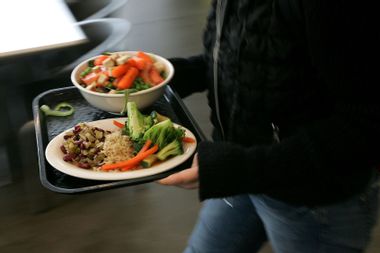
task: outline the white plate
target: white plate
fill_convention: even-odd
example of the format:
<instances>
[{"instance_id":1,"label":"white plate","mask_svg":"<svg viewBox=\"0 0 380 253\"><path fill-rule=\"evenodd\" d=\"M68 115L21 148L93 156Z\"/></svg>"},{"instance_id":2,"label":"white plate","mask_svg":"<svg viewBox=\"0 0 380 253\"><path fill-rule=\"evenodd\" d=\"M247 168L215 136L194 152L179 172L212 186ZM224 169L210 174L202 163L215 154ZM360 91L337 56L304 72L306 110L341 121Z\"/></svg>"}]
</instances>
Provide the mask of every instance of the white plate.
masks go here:
<instances>
[{"instance_id":1,"label":"white plate","mask_svg":"<svg viewBox=\"0 0 380 253\"><path fill-rule=\"evenodd\" d=\"M60 147L63 143L64 139L63 138L66 132L73 129L68 129L51 140L47 146L45 153L47 160L53 167L62 172L69 175L80 178L96 180L121 180L139 178L158 174L171 169L186 161L195 151L197 143L183 143L183 154L170 158L166 161L154 166L150 168L136 170L123 172L106 172L89 170L83 169L64 161L63 158L64 155L60 149ZM95 126L105 130L114 131L118 129L113 123L113 119L124 123L127 118L111 118L85 123L91 126ZM173 124L177 127L182 127L185 131L185 136L190 137L196 140L196 139L193 133L184 127L177 124Z\"/></svg>"}]
</instances>

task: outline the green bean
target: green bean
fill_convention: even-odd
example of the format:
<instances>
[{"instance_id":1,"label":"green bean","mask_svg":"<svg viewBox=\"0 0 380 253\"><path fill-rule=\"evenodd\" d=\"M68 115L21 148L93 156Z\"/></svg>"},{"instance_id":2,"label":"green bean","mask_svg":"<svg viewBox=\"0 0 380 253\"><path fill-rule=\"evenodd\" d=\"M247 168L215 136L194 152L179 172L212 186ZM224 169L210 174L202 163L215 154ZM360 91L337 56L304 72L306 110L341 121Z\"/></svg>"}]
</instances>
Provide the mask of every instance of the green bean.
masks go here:
<instances>
[{"instance_id":1,"label":"green bean","mask_svg":"<svg viewBox=\"0 0 380 253\"><path fill-rule=\"evenodd\" d=\"M82 73L81 71L80 77L82 77L82 78L89 74L92 70L92 68L91 67L87 67Z\"/></svg>"},{"instance_id":2,"label":"green bean","mask_svg":"<svg viewBox=\"0 0 380 253\"><path fill-rule=\"evenodd\" d=\"M52 109L47 105L43 105L39 108L45 113L46 116L68 116L73 114L74 112L75 111L73 106L65 102L62 102L55 106L54 109ZM61 110L65 108L69 110Z\"/></svg>"}]
</instances>

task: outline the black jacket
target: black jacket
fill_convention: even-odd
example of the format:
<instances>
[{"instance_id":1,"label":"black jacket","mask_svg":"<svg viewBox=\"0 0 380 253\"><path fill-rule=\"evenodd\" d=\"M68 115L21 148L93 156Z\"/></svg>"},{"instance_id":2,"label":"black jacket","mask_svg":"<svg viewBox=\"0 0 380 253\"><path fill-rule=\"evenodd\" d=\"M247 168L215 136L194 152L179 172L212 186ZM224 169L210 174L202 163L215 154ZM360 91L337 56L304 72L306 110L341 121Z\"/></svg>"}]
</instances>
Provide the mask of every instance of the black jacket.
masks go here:
<instances>
[{"instance_id":1,"label":"black jacket","mask_svg":"<svg viewBox=\"0 0 380 253\"><path fill-rule=\"evenodd\" d=\"M359 192L366 186L374 169L380 162L380 113L379 84L376 68L370 58L379 59L379 34L375 17L370 14L371 7L342 1L312 0L300 1L301 19L297 29L286 18L277 0L222 0L213 2L204 34L204 55L185 60L173 59L176 70L173 86L182 96L207 89L212 113L211 118L220 139L199 144L200 199L247 193L258 194L262 193L294 204L319 205L342 200ZM273 141L273 125L279 127L280 143Z\"/></svg>"}]
</instances>

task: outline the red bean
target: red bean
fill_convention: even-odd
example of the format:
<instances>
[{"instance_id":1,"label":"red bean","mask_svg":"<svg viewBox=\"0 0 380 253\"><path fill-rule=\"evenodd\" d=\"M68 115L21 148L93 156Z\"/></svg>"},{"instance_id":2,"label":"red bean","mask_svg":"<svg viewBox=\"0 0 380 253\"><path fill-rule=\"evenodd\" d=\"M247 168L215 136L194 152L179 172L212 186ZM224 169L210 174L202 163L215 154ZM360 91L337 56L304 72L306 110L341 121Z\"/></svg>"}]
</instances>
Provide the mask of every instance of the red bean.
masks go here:
<instances>
[{"instance_id":1,"label":"red bean","mask_svg":"<svg viewBox=\"0 0 380 253\"><path fill-rule=\"evenodd\" d=\"M63 158L63 160L67 162L72 161L76 158L76 155L74 154L66 154Z\"/></svg>"},{"instance_id":2,"label":"red bean","mask_svg":"<svg viewBox=\"0 0 380 253\"><path fill-rule=\"evenodd\" d=\"M65 134L63 138L66 140L74 136L70 134L67 134L66 136Z\"/></svg>"},{"instance_id":3,"label":"red bean","mask_svg":"<svg viewBox=\"0 0 380 253\"><path fill-rule=\"evenodd\" d=\"M78 167L85 169L89 169L92 167L87 163L78 163Z\"/></svg>"},{"instance_id":4,"label":"red bean","mask_svg":"<svg viewBox=\"0 0 380 253\"><path fill-rule=\"evenodd\" d=\"M73 133L76 134L80 132L81 131L81 127L78 125L77 124L74 128Z\"/></svg>"},{"instance_id":5,"label":"red bean","mask_svg":"<svg viewBox=\"0 0 380 253\"><path fill-rule=\"evenodd\" d=\"M67 151L65 147L63 146L65 145L61 145L60 147L61 151L65 154L67 154Z\"/></svg>"}]
</instances>

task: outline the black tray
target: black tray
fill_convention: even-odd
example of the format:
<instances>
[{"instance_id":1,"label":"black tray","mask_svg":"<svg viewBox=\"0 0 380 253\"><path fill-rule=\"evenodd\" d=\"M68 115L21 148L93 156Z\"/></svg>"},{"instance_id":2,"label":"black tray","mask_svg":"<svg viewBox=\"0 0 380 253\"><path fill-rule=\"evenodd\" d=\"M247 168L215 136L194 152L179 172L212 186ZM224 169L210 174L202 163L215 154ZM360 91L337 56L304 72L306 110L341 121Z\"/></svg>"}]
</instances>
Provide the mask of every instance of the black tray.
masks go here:
<instances>
[{"instance_id":1,"label":"black tray","mask_svg":"<svg viewBox=\"0 0 380 253\"><path fill-rule=\"evenodd\" d=\"M33 110L36 133L37 143L40 178L42 185L52 191L62 193L71 194L88 192L104 190L118 187L135 185L154 181L167 176L177 171L187 168L191 165L192 157L182 164L177 167L165 172L159 174L141 178L116 181L103 181L89 180L78 178L62 173L51 166L45 159L45 149L50 140L62 132L72 127L79 122L91 121L108 118L117 117L114 115L100 110L93 107L86 102L76 87L68 87L47 91L37 96L33 101ZM142 111L147 112L155 110L162 114L169 116L172 121L189 129L195 136L198 142L205 140L205 136L177 94L167 85L163 96L150 107ZM46 104L52 107L60 102L67 102L74 106L76 112L72 115L67 117L46 117L39 109L41 105Z\"/></svg>"}]
</instances>

